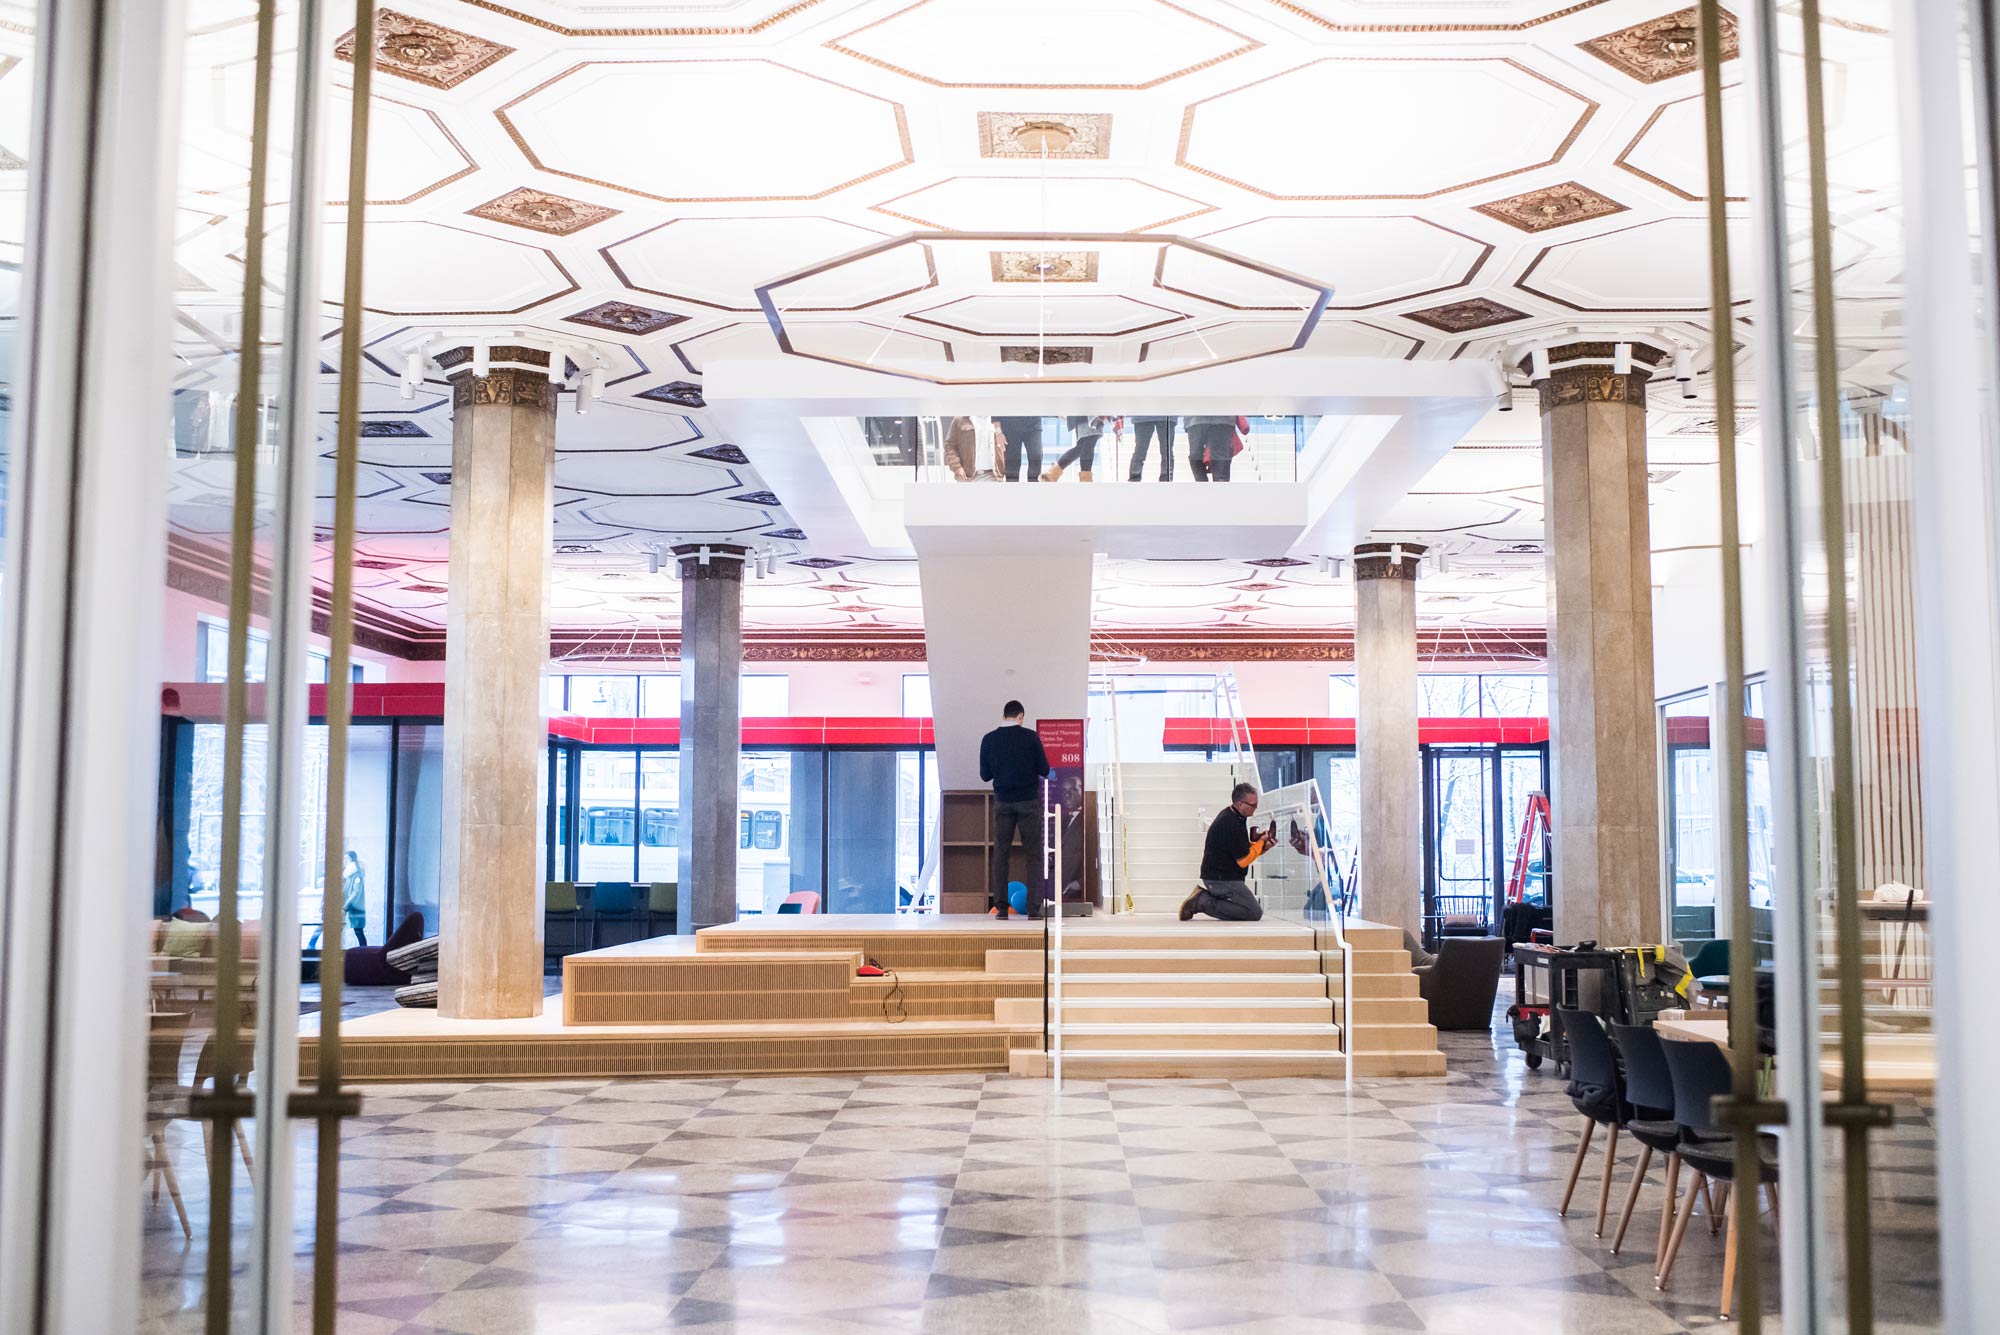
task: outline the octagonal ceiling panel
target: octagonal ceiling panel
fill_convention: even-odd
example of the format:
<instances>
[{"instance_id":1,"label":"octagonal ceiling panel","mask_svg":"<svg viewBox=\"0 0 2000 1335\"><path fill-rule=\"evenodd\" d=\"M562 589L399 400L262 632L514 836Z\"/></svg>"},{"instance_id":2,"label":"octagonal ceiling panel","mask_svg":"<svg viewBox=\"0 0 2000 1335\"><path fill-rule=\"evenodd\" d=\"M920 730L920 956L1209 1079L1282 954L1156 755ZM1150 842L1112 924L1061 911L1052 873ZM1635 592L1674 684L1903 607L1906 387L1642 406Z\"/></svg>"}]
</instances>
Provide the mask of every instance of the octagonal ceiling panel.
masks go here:
<instances>
[{"instance_id":1,"label":"octagonal ceiling panel","mask_svg":"<svg viewBox=\"0 0 2000 1335\"><path fill-rule=\"evenodd\" d=\"M661 451L558 454L555 466L555 486L568 490L599 494L683 498L742 488L742 474L678 454Z\"/></svg>"},{"instance_id":2,"label":"octagonal ceiling panel","mask_svg":"<svg viewBox=\"0 0 2000 1335\"><path fill-rule=\"evenodd\" d=\"M578 285L553 254L542 248L428 221L379 221L366 226L365 304L370 310L387 315L512 314L578 290ZM331 221L322 243L322 289L336 305L342 284L345 225ZM266 254L283 244L281 232L274 232Z\"/></svg>"},{"instance_id":3,"label":"octagonal ceiling panel","mask_svg":"<svg viewBox=\"0 0 2000 1335\"><path fill-rule=\"evenodd\" d=\"M935 86L1085 89L1145 89L1256 49L1259 44L1222 24L1161 0L1101 0L1087 7L1060 0L918 0L915 4L828 43L829 48Z\"/></svg>"},{"instance_id":4,"label":"octagonal ceiling panel","mask_svg":"<svg viewBox=\"0 0 2000 1335\"><path fill-rule=\"evenodd\" d=\"M1320 294L1300 281L1185 247L1175 246L1160 250L1156 264L1157 286L1166 293L1193 298L1234 310L1266 312L1306 312Z\"/></svg>"},{"instance_id":5,"label":"octagonal ceiling panel","mask_svg":"<svg viewBox=\"0 0 2000 1335\"><path fill-rule=\"evenodd\" d=\"M695 532L708 533L749 532L759 530L767 523L765 508L725 499L637 496L613 498L591 497L569 508L592 523L635 533L666 535Z\"/></svg>"},{"instance_id":6,"label":"octagonal ceiling panel","mask_svg":"<svg viewBox=\"0 0 2000 1335\"><path fill-rule=\"evenodd\" d=\"M1607 0L1475 0L1277 0L1283 7L1339 32L1501 32L1521 30L1610 2Z\"/></svg>"},{"instance_id":7,"label":"octagonal ceiling panel","mask_svg":"<svg viewBox=\"0 0 2000 1335\"><path fill-rule=\"evenodd\" d=\"M1670 218L1556 245L1540 253L1518 280L1521 289L1578 311L1705 313L1709 299L1707 221L1695 218ZM1748 293L1750 259L1742 222L1731 222L1732 291Z\"/></svg>"},{"instance_id":8,"label":"octagonal ceiling panel","mask_svg":"<svg viewBox=\"0 0 2000 1335\"><path fill-rule=\"evenodd\" d=\"M676 358L687 371L696 375L704 374L707 361L712 358L755 358L776 355L780 350L766 322L758 318L725 325L678 340L671 345Z\"/></svg>"},{"instance_id":9,"label":"octagonal ceiling panel","mask_svg":"<svg viewBox=\"0 0 2000 1335\"><path fill-rule=\"evenodd\" d=\"M566 36L610 35L623 37L657 35L692 36L725 31L757 32L789 14L811 7L815 0L678 0L629 0L612 4L604 0L509 0L509 6L540 26L552 28Z\"/></svg>"},{"instance_id":10,"label":"octagonal ceiling panel","mask_svg":"<svg viewBox=\"0 0 2000 1335\"><path fill-rule=\"evenodd\" d=\"M873 206L873 211L926 228L956 230L1130 232L1162 227L1213 211L1213 207L1193 198L1127 177L1064 177L1007 176L951 178Z\"/></svg>"},{"instance_id":11,"label":"octagonal ceiling panel","mask_svg":"<svg viewBox=\"0 0 2000 1335\"><path fill-rule=\"evenodd\" d=\"M1046 331L1049 337L1117 337L1163 327L1187 319L1182 312L1125 296L1110 293L1077 296L1024 294L1016 295L993 294L966 297L910 314L909 320L953 332L975 336L1029 336Z\"/></svg>"},{"instance_id":12,"label":"octagonal ceiling panel","mask_svg":"<svg viewBox=\"0 0 2000 1335\"><path fill-rule=\"evenodd\" d=\"M1418 217L1399 217L1272 217L1206 234L1201 239L1237 254L1295 272L1332 287L1330 310L1360 310L1394 301L1443 292L1473 280L1493 247Z\"/></svg>"},{"instance_id":13,"label":"octagonal ceiling panel","mask_svg":"<svg viewBox=\"0 0 2000 1335\"><path fill-rule=\"evenodd\" d=\"M1702 201L1708 197L1705 149L1705 121L1702 100L1698 95L1667 103L1658 108L1616 159L1618 166L1689 201ZM1729 85L1723 89L1722 101L1725 142L1725 181L1728 198L1744 198L1744 176L1749 158L1748 112L1740 85Z\"/></svg>"},{"instance_id":14,"label":"octagonal ceiling panel","mask_svg":"<svg viewBox=\"0 0 2000 1335\"><path fill-rule=\"evenodd\" d=\"M771 293L780 312L855 312L896 298L914 295L937 286L938 277L930 247L915 243L891 247L850 261L799 271Z\"/></svg>"},{"instance_id":15,"label":"octagonal ceiling panel","mask_svg":"<svg viewBox=\"0 0 2000 1335\"><path fill-rule=\"evenodd\" d=\"M554 174L666 202L727 202L818 198L905 165L912 160L902 108L896 103L769 60L586 61L500 108L496 115L532 163ZM699 128L667 138L660 133L664 105L700 108Z\"/></svg>"},{"instance_id":16,"label":"octagonal ceiling panel","mask_svg":"<svg viewBox=\"0 0 2000 1335\"><path fill-rule=\"evenodd\" d=\"M1179 162L1191 169L1274 199L1326 200L1427 198L1553 163L1563 155L1595 111L1597 104L1508 58L1352 59L1330 56L1192 104L1185 113ZM1347 133L1308 133L1309 127L1347 127Z\"/></svg>"},{"instance_id":17,"label":"octagonal ceiling panel","mask_svg":"<svg viewBox=\"0 0 2000 1335\"><path fill-rule=\"evenodd\" d=\"M602 253L622 282L636 290L676 301L747 313L758 310L754 287L778 276L824 262L883 239L886 234L824 217L679 218L604 248Z\"/></svg>"}]
</instances>

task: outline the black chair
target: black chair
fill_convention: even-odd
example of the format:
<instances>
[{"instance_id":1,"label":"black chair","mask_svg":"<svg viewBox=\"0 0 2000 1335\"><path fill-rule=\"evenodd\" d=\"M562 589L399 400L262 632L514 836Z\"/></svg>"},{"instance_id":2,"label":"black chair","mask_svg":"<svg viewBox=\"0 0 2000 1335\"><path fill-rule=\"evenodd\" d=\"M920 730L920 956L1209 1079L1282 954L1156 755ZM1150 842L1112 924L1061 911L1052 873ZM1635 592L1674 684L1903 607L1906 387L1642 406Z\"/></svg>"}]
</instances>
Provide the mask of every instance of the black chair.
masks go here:
<instances>
[{"instance_id":1,"label":"black chair","mask_svg":"<svg viewBox=\"0 0 2000 1335\"><path fill-rule=\"evenodd\" d=\"M1601 1125L1608 1129L1595 1234L1603 1235L1621 1125L1631 1117L1615 1052L1603 1028L1603 1022L1594 1012L1556 1008L1555 1013L1570 1052L1570 1081L1565 1090L1578 1112L1586 1118L1584 1132L1568 1177L1558 1217L1565 1217L1596 1128Z\"/></svg>"},{"instance_id":2,"label":"black chair","mask_svg":"<svg viewBox=\"0 0 2000 1335\"><path fill-rule=\"evenodd\" d=\"M1719 1213L1728 1219L1719 1313L1725 1319L1730 1317L1743 1213L1756 1210L1758 1186L1769 1186L1775 1221L1777 1166L1775 1136L1759 1136L1759 1174L1746 1199L1736 1178L1734 1140L1713 1120L1712 1101L1731 1092L1731 1067L1721 1048L1705 1041L1663 1041L1661 1046L1673 1081L1676 1119L1684 1131L1679 1156L1694 1173L1695 1189L1691 1189L1677 1219L1655 1286L1665 1289L1691 1217L1696 1193L1711 1181L1728 1184ZM1711 1232L1718 1211L1710 1196Z\"/></svg>"},{"instance_id":3,"label":"black chair","mask_svg":"<svg viewBox=\"0 0 2000 1335\"><path fill-rule=\"evenodd\" d=\"M1447 936L1440 940L1438 954L1429 962L1412 969L1419 981L1420 996L1427 1002L1429 1022L1439 1030L1490 1030L1506 945L1502 938L1481 936L1463 937Z\"/></svg>"},{"instance_id":4,"label":"black chair","mask_svg":"<svg viewBox=\"0 0 2000 1335\"><path fill-rule=\"evenodd\" d=\"M647 908L640 903L632 882L600 881L592 886L591 940L593 949L632 942L644 938L646 927Z\"/></svg>"},{"instance_id":5,"label":"black chair","mask_svg":"<svg viewBox=\"0 0 2000 1335\"><path fill-rule=\"evenodd\" d=\"M1632 1105L1633 1118L1625 1123L1624 1130L1642 1145L1642 1155L1630 1187L1611 1250L1614 1255L1620 1252L1643 1182L1655 1151L1664 1154L1666 1199L1663 1204L1655 1252L1656 1276L1663 1266L1673 1216L1681 1166L1679 1152L1684 1132L1674 1116L1674 1087L1662 1048L1662 1040L1650 1025L1611 1024L1611 1037L1622 1061L1626 1097Z\"/></svg>"}]
</instances>

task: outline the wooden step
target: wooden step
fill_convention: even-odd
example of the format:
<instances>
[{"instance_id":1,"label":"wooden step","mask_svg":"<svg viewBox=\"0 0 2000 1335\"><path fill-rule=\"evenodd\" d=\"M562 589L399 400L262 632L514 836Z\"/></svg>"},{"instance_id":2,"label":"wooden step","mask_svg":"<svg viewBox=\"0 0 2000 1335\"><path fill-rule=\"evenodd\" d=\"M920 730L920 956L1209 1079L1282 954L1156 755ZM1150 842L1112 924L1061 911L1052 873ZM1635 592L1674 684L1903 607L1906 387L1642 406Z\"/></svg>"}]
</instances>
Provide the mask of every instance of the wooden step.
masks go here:
<instances>
[{"instance_id":1,"label":"wooden step","mask_svg":"<svg viewBox=\"0 0 2000 1335\"><path fill-rule=\"evenodd\" d=\"M1362 1023L1355 1028L1350 1036L1353 1051L1363 1053L1436 1050L1436 1030L1427 1022L1415 1023L1373 1024Z\"/></svg>"},{"instance_id":2,"label":"wooden step","mask_svg":"<svg viewBox=\"0 0 2000 1335\"><path fill-rule=\"evenodd\" d=\"M1193 949L1208 950L1290 950L1311 949L1313 937L1308 929L1296 925L1277 923L1218 924L1209 920L1154 928L1149 926L1124 928L1066 927L1061 942L1065 956L1105 950L1170 951Z\"/></svg>"},{"instance_id":3,"label":"wooden step","mask_svg":"<svg viewBox=\"0 0 2000 1335\"><path fill-rule=\"evenodd\" d=\"M1090 1051L1169 1051L1244 1050L1277 1051L1304 1050L1339 1052L1341 1034L1333 1025L1231 1024L1179 1025L1105 1024L1065 1024L1060 1033L1065 1054Z\"/></svg>"},{"instance_id":4,"label":"wooden step","mask_svg":"<svg viewBox=\"0 0 2000 1335\"><path fill-rule=\"evenodd\" d=\"M1335 1004L1326 997L1216 997L1178 998L1080 997L1066 993L1055 1011L1066 1027L1076 1025L1265 1025L1314 1024L1332 1026L1335 1020Z\"/></svg>"},{"instance_id":5,"label":"wooden step","mask_svg":"<svg viewBox=\"0 0 2000 1335\"><path fill-rule=\"evenodd\" d=\"M1369 1077L1412 1077L1443 1076L1446 1072L1445 1058L1442 1052L1433 1049L1428 1051L1388 1052L1357 1052L1350 1058L1355 1075Z\"/></svg>"},{"instance_id":6,"label":"wooden step","mask_svg":"<svg viewBox=\"0 0 2000 1335\"><path fill-rule=\"evenodd\" d=\"M1329 982L1319 973L1214 973L1192 974L1177 972L1155 973L1078 973L1066 971L1061 982L1065 998L1201 998L1234 997L1266 998L1325 997ZM1339 984L1337 978L1331 985L1337 993Z\"/></svg>"},{"instance_id":7,"label":"wooden step","mask_svg":"<svg viewBox=\"0 0 2000 1335\"><path fill-rule=\"evenodd\" d=\"M1064 1078L1145 1078L1244 1079L1290 1077L1342 1078L1348 1061L1339 1051L1248 1049L1235 1050L1166 1051L1162 1050L1094 1050L1064 1053ZM1010 1069L1014 1074L1046 1074L1043 1053L1013 1053Z\"/></svg>"},{"instance_id":8,"label":"wooden step","mask_svg":"<svg viewBox=\"0 0 2000 1335\"><path fill-rule=\"evenodd\" d=\"M1381 998L1355 997L1352 1021L1359 1026L1414 1024L1428 1025L1428 1003L1418 996L1412 995L1408 997ZM1345 1022L1345 1017L1337 1015L1335 1019Z\"/></svg>"},{"instance_id":9,"label":"wooden step","mask_svg":"<svg viewBox=\"0 0 2000 1335\"><path fill-rule=\"evenodd\" d=\"M1411 963L1409 953L1400 948L1392 949L1351 948L1350 952L1353 970L1357 976L1376 974L1409 974Z\"/></svg>"},{"instance_id":10,"label":"wooden step","mask_svg":"<svg viewBox=\"0 0 2000 1335\"><path fill-rule=\"evenodd\" d=\"M1398 998L1420 998L1419 980L1412 973L1390 974L1365 974L1357 972L1351 982L1351 992L1357 999Z\"/></svg>"},{"instance_id":11,"label":"wooden step","mask_svg":"<svg viewBox=\"0 0 2000 1335\"><path fill-rule=\"evenodd\" d=\"M1065 979L1075 974L1159 973L1301 973L1319 976L1319 958L1313 951L1287 950L1195 950L1166 951L1102 950L1069 953L1061 963Z\"/></svg>"}]
</instances>

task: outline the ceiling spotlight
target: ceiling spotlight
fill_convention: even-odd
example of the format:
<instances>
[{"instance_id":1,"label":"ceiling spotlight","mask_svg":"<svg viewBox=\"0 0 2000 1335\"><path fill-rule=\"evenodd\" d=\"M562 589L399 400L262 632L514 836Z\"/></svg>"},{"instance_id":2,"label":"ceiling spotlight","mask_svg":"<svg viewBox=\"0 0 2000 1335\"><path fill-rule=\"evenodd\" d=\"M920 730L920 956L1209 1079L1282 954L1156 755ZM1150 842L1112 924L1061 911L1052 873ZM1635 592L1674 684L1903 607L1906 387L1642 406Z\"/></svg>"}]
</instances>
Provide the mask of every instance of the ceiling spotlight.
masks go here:
<instances>
[{"instance_id":1,"label":"ceiling spotlight","mask_svg":"<svg viewBox=\"0 0 2000 1335\"><path fill-rule=\"evenodd\" d=\"M1052 120L1029 120L1014 131L1014 142L1023 150L1033 156L1045 157L1059 154L1067 150L1075 140L1076 134L1071 126Z\"/></svg>"},{"instance_id":2,"label":"ceiling spotlight","mask_svg":"<svg viewBox=\"0 0 2000 1335\"><path fill-rule=\"evenodd\" d=\"M1537 348L1531 354L1531 379L1537 381L1547 380L1550 376L1551 371L1548 353L1545 348Z\"/></svg>"},{"instance_id":3,"label":"ceiling spotlight","mask_svg":"<svg viewBox=\"0 0 2000 1335\"><path fill-rule=\"evenodd\" d=\"M1682 382L1692 381L1694 374L1694 353L1691 347L1679 344L1674 350L1672 369L1673 378Z\"/></svg>"},{"instance_id":4,"label":"ceiling spotlight","mask_svg":"<svg viewBox=\"0 0 2000 1335\"><path fill-rule=\"evenodd\" d=\"M472 372L475 377L484 378L491 374L491 345L482 342L473 344Z\"/></svg>"},{"instance_id":5,"label":"ceiling spotlight","mask_svg":"<svg viewBox=\"0 0 2000 1335\"><path fill-rule=\"evenodd\" d=\"M417 385L423 381L425 369L425 358L421 349L412 349L407 355L401 386L401 398L406 401L414 399Z\"/></svg>"},{"instance_id":6,"label":"ceiling spotlight","mask_svg":"<svg viewBox=\"0 0 2000 1335\"><path fill-rule=\"evenodd\" d=\"M662 563L662 556L660 550L657 546L647 548L648 570L649 575L659 575Z\"/></svg>"},{"instance_id":7,"label":"ceiling spotlight","mask_svg":"<svg viewBox=\"0 0 2000 1335\"><path fill-rule=\"evenodd\" d=\"M1621 342L1614 345L1613 362L1613 373L1626 376L1632 372L1632 349L1630 344Z\"/></svg>"},{"instance_id":8,"label":"ceiling spotlight","mask_svg":"<svg viewBox=\"0 0 2000 1335\"><path fill-rule=\"evenodd\" d=\"M1438 575L1448 574L1450 570L1450 564L1448 555L1444 550L1440 549L1433 554L1432 560L1433 574Z\"/></svg>"}]
</instances>

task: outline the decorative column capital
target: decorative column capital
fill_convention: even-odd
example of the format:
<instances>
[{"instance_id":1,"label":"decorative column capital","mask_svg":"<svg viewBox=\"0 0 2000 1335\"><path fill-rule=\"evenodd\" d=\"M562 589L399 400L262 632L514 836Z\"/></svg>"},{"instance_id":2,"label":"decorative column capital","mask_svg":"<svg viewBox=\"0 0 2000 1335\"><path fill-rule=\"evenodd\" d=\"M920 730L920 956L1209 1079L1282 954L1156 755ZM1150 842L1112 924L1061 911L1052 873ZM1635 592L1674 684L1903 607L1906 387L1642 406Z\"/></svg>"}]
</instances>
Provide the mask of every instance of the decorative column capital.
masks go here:
<instances>
[{"instance_id":1,"label":"decorative column capital","mask_svg":"<svg viewBox=\"0 0 2000 1335\"><path fill-rule=\"evenodd\" d=\"M691 543L674 545L669 551L677 562L681 579L725 580L741 583L752 550L746 546L719 543Z\"/></svg>"},{"instance_id":2,"label":"decorative column capital","mask_svg":"<svg viewBox=\"0 0 2000 1335\"><path fill-rule=\"evenodd\" d=\"M551 353L541 349L512 345L487 346L484 373L474 346L467 344L447 348L434 356L435 363L446 375L452 387L452 402L454 409L479 405L508 405L532 407L554 412L560 385L550 379Z\"/></svg>"},{"instance_id":3,"label":"decorative column capital","mask_svg":"<svg viewBox=\"0 0 2000 1335\"><path fill-rule=\"evenodd\" d=\"M1646 386L1655 367L1669 360L1670 352L1651 343L1634 340L1570 343L1552 347L1521 359L1518 369L1529 375L1540 396L1540 411L1546 415L1558 407L1595 402L1625 403L1644 408L1646 400Z\"/></svg>"},{"instance_id":4,"label":"decorative column capital","mask_svg":"<svg viewBox=\"0 0 2000 1335\"><path fill-rule=\"evenodd\" d=\"M1426 545L1412 542L1370 542L1357 544L1353 551L1355 580L1396 580L1414 583L1418 577L1418 565L1427 552Z\"/></svg>"}]
</instances>

